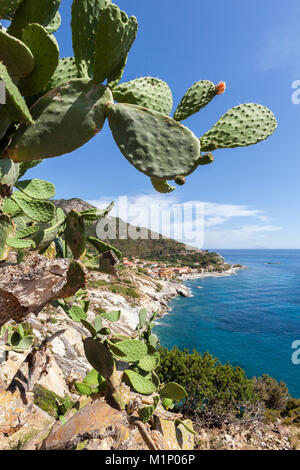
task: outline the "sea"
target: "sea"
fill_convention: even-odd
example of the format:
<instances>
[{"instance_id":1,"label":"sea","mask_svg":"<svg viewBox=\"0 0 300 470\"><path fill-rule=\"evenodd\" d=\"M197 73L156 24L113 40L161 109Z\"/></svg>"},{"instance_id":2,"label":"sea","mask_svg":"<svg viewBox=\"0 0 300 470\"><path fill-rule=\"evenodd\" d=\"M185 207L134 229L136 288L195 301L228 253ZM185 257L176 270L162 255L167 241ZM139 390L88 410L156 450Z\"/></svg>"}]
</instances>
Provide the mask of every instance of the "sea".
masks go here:
<instances>
[{"instance_id":1,"label":"sea","mask_svg":"<svg viewBox=\"0 0 300 470\"><path fill-rule=\"evenodd\" d=\"M233 264L241 264L248 268L228 277L213 277L184 281L193 294L191 298L178 297L170 302L171 312L159 319L154 331L158 335L161 345L170 348L176 345L181 349L186 348L203 353L207 351L224 363L241 366L249 377L267 374L286 383L292 396L300 399L300 250L215 250L223 256L226 262Z\"/></svg>"}]
</instances>

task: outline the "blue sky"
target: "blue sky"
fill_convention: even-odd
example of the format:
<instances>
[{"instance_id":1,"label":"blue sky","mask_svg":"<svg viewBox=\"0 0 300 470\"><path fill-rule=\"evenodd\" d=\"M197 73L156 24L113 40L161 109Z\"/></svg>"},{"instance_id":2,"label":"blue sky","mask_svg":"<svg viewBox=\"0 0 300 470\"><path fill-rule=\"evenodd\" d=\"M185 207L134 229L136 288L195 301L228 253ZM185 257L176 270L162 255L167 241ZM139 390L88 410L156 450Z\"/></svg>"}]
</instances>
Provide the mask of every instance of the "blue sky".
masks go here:
<instances>
[{"instance_id":1,"label":"blue sky","mask_svg":"<svg viewBox=\"0 0 300 470\"><path fill-rule=\"evenodd\" d=\"M200 79L208 79L218 83L221 79L227 82L227 93L218 97L206 108L184 122L199 138L229 108L243 102L256 102L271 108L278 120L278 129L272 137L259 145L241 149L216 151L214 164L199 169L187 179L187 183L167 197L155 194L147 177L135 170L120 153L114 142L107 125L92 141L71 155L46 160L30 173L30 177L37 177L54 181L59 198L79 197L102 205L107 201L126 194L132 203L143 200L143 205L164 203L166 207L191 201L205 202L205 248L300 248L299 228L300 170L300 105L292 104L292 83L300 78L300 51L299 28L300 5L298 0L288 0L283 4L281 0L253 0L249 2L234 0L207 2L196 0L153 0L146 2L139 0L115 0L119 7L136 16L139 23L138 35L130 54L123 82L146 75L158 77L168 82L174 95L174 109L189 86ZM61 47L61 57L72 55L70 24L71 0L62 0L61 12L65 22L56 35Z\"/></svg>"}]
</instances>

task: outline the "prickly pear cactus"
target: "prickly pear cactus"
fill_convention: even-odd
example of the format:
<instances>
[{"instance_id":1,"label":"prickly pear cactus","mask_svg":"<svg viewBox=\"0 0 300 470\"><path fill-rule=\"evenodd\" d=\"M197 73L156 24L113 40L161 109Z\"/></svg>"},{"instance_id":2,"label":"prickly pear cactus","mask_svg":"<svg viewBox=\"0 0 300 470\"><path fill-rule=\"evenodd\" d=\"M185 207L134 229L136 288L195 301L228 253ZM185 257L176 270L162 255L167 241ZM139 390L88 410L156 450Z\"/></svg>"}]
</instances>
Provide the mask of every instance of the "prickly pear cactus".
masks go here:
<instances>
[{"instance_id":1,"label":"prickly pear cactus","mask_svg":"<svg viewBox=\"0 0 300 470\"><path fill-rule=\"evenodd\" d=\"M12 22L8 30L10 34L20 39L25 28L30 24L37 23L42 26L47 27L53 20L55 16L60 4L60 0L24 0L21 2L19 2L19 7L13 17Z\"/></svg>"},{"instance_id":2,"label":"prickly pear cactus","mask_svg":"<svg viewBox=\"0 0 300 470\"><path fill-rule=\"evenodd\" d=\"M110 343L109 347L114 356L120 359L125 362L135 362L141 359L147 355L148 350L147 346L144 342L137 340L131 339L119 342L116 344Z\"/></svg>"},{"instance_id":3,"label":"prickly pear cactus","mask_svg":"<svg viewBox=\"0 0 300 470\"><path fill-rule=\"evenodd\" d=\"M135 104L167 115L171 112L173 105L173 100L172 93L167 83L156 78L150 77L142 77L119 85L113 89L113 95L115 100L120 103L124 103Z\"/></svg>"},{"instance_id":4,"label":"prickly pear cactus","mask_svg":"<svg viewBox=\"0 0 300 470\"><path fill-rule=\"evenodd\" d=\"M3 159L0 159L0 197L7 198L11 196L13 189L13 187L17 180L19 176L19 165L12 162L12 160L7 158Z\"/></svg>"},{"instance_id":5,"label":"prickly pear cactus","mask_svg":"<svg viewBox=\"0 0 300 470\"><path fill-rule=\"evenodd\" d=\"M31 180L26 180L18 181L15 185L15 187L25 194L31 198L36 199L48 199L54 197L55 193L55 188L54 184L47 181L42 180L38 179Z\"/></svg>"},{"instance_id":6,"label":"prickly pear cactus","mask_svg":"<svg viewBox=\"0 0 300 470\"><path fill-rule=\"evenodd\" d=\"M6 92L7 102L4 106L8 111L9 116L13 122L13 120L33 124L34 122L25 101L22 96L17 86L13 82L11 78L6 69L5 65L0 62L0 78L4 83L6 88Z\"/></svg>"},{"instance_id":7,"label":"prickly pear cactus","mask_svg":"<svg viewBox=\"0 0 300 470\"><path fill-rule=\"evenodd\" d=\"M220 94L221 89L220 84L216 86L214 83L208 80L203 80L194 84L185 94L177 108L174 115L174 120L181 121L186 119L193 114L197 112L209 104L209 103L216 95ZM225 83L223 89L225 92Z\"/></svg>"},{"instance_id":8,"label":"prickly pear cactus","mask_svg":"<svg viewBox=\"0 0 300 470\"><path fill-rule=\"evenodd\" d=\"M0 261L6 260L10 250L10 248L7 244L7 242L8 238L14 235L15 229L15 225L14 223L8 215L4 213L0 213Z\"/></svg>"},{"instance_id":9,"label":"prickly pear cactus","mask_svg":"<svg viewBox=\"0 0 300 470\"><path fill-rule=\"evenodd\" d=\"M18 7L22 2L24 0L2 0L1 4L0 5L0 19L5 19L10 20L13 18L16 11Z\"/></svg>"},{"instance_id":10,"label":"prickly pear cactus","mask_svg":"<svg viewBox=\"0 0 300 470\"><path fill-rule=\"evenodd\" d=\"M252 145L264 140L274 133L277 127L277 122L273 113L265 107L257 104L250 103L240 105L233 108L220 118L220 120L207 132L200 138L202 151L209 152L217 149L241 147Z\"/></svg>"},{"instance_id":11,"label":"prickly pear cactus","mask_svg":"<svg viewBox=\"0 0 300 470\"><path fill-rule=\"evenodd\" d=\"M75 61L74 57L67 57L59 60L58 66L57 67L51 78L47 84L45 91L46 92L61 85L66 82L74 78L79 78L79 73Z\"/></svg>"},{"instance_id":12,"label":"prickly pear cactus","mask_svg":"<svg viewBox=\"0 0 300 470\"><path fill-rule=\"evenodd\" d=\"M138 412L139 415L143 423L147 423L151 418L152 417L154 412L158 405L159 401L159 397L157 395L153 400L153 405L139 409Z\"/></svg>"},{"instance_id":13,"label":"prickly pear cactus","mask_svg":"<svg viewBox=\"0 0 300 470\"><path fill-rule=\"evenodd\" d=\"M50 91L35 103L30 110L35 120L35 126L23 126L19 129L6 152L13 161L30 161L42 158L49 158L72 152L77 148L83 145L92 138L102 129L106 117L104 112L106 102L112 99L111 91L103 85L95 85L90 79L74 79Z\"/></svg>"},{"instance_id":14,"label":"prickly pear cactus","mask_svg":"<svg viewBox=\"0 0 300 470\"><path fill-rule=\"evenodd\" d=\"M155 190L160 193L166 194L172 192L177 188L172 186L165 180L163 180L156 178L151 178L151 182Z\"/></svg>"},{"instance_id":15,"label":"prickly pear cactus","mask_svg":"<svg viewBox=\"0 0 300 470\"><path fill-rule=\"evenodd\" d=\"M126 377L127 378L134 389L135 391L144 395L149 395L155 392L156 391L156 387L153 382L145 378L141 375L134 371L129 369L128 369L124 371L125 378Z\"/></svg>"},{"instance_id":16,"label":"prickly pear cactus","mask_svg":"<svg viewBox=\"0 0 300 470\"><path fill-rule=\"evenodd\" d=\"M85 221L83 217L76 210L72 210L67 214L66 219L66 228L64 234L66 243L70 248L75 259L78 259L84 254L86 246L86 230Z\"/></svg>"},{"instance_id":17,"label":"prickly pear cactus","mask_svg":"<svg viewBox=\"0 0 300 470\"><path fill-rule=\"evenodd\" d=\"M29 47L26 46L23 42L16 38L10 35L4 30L0 28L0 56L3 63L7 68L7 70L10 76L18 79L23 78L30 74L34 67L34 58Z\"/></svg>"},{"instance_id":18,"label":"prickly pear cactus","mask_svg":"<svg viewBox=\"0 0 300 470\"><path fill-rule=\"evenodd\" d=\"M160 391L160 396L163 398L167 398L171 399L175 401L180 401L184 399L187 395L185 389L178 384L174 382L171 382L164 385L163 386Z\"/></svg>"},{"instance_id":19,"label":"prickly pear cactus","mask_svg":"<svg viewBox=\"0 0 300 470\"><path fill-rule=\"evenodd\" d=\"M112 4L108 4L103 10L99 18L95 42L96 43L95 52L93 74L94 81L101 84L105 79L110 77L125 59L136 37L138 26L136 18L132 16L128 18L125 12L121 11L117 5Z\"/></svg>"},{"instance_id":20,"label":"prickly pear cactus","mask_svg":"<svg viewBox=\"0 0 300 470\"><path fill-rule=\"evenodd\" d=\"M44 27L38 24L29 24L24 30L22 36L22 40L27 47L31 50L34 58L34 67L32 72L19 83L19 88L24 96L30 96L35 95L44 90L45 87L51 78L57 67L59 62L59 49L58 44L54 36L48 34Z\"/></svg>"},{"instance_id":21,"label":"prickly pear cactus","mask_svg":"<svg viewBox=\"0 0 300 470\"><path fill-rule=\"evenodd\" d=\"M200 156L200 145L199 141L189 129L167 116L135 105L125 104L114 104L112 103L107 105L107 112L109 123L111 129L115 140L120 150L129 162L140 171L148 176L163 179L173 180L178 174L188 174Z\"/></svg>"},{"instance_id":22,"label":"prickly pear cactus","mask_svg":"<svg viewBox=\"0 0 300 470\"><path fill-rule=\"evenodd\" d=\"M106 5L110 4L112 0L75 0L72 4L72 22L71 20L72 32L73 48L78 71L81 77L85 77L92 76L94 60L95 46L95 41L98 23L101 14Z\"/></svg>"}]
</instances>

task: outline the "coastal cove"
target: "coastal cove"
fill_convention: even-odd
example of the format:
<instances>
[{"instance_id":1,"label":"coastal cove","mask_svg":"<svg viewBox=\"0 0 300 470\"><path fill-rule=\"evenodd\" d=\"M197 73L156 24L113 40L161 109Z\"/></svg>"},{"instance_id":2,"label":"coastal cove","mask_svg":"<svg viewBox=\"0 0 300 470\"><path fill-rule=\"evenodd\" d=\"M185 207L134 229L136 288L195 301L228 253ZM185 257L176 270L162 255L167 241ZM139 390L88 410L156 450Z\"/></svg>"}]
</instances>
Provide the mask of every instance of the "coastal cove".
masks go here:
<instances>
[{"instance_id":1,"label":"coastal cove","mask_svg":"<svg viewBox=\"0 0 300 470\"><path fill-rule=\"evenodd\" d=\"M176 345L180 348L196 349L201 352L208 351L222 361L241 366L249 377L258 376L266 373L287 383L290 393L296 397L300 397L300 365L292 364L293 342L300 339L300 250L217 250L229 264L241 264L249 268L237 271L237 275L204 277L184 281L185 285L191 290L192 298L177 297L170 302L171 313L160 318L154 332L159 336L162 345L170 348Z\"/></svg>"}]
</instances>

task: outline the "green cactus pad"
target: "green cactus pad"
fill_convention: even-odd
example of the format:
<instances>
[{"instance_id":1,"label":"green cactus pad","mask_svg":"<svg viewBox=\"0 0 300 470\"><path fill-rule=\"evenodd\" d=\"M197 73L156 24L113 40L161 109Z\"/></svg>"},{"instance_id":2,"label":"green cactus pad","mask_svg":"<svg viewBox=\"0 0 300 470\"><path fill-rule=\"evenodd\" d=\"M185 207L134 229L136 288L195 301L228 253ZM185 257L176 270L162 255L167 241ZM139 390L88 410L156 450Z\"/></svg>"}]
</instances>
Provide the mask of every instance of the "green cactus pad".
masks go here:
<instances>
[{"instance_id":1,"label":"green cactus pad","mask_svg":"<svg viewBox=\"0 0 300 470\"><path fill-rule=\"evenodd\" d=\"M21 4L23 0L2 0L0 7L0 19L3 19L12 20L13 17L19 5Z\"/></svg>"},{"instance_id":2,"label":"green cactus pad","mask_svg":"<svg viewBox=\"0 0 300 470\"><path fill-rule=\"evenodd\" d=\"M55 193L55 184L42 180L38 179L34 179L32 180L26 180L20 181L15 184L16 188L17 188L28 196L34 199L48 199L54 197Z\"/></svg>"},{"instance_id":3,"label":"green cactus pad","mask_svg":"<svg viewBox=\"0 0 300 470\"><path fill-rule=\"evenodd\" d=\"M180 401L184 399L187 395L185 389L181 386L174 382L171 382L164 385L163 386L160 391L160 396L163 398L169 398L175 401Z\"/></svg>"},{"instance_id":4,"label":"green cactus pad","mask_svg":"<svg viewBox=\"0 0 300 470\"><path fill-rule=\"evenodd\" d=\"M168 410L169 409L171 408L172 409L174 405L173 406L174 402L171 398L162 398L161 401L164 408Z\"/></svg>"},{"instance_id":5,"label":"green cactus pad","mask_svg":"<svg viewBox=\"0 0 300 470\"><path fill-rule=\"evenodd\" d=\"M115 363L112 355L107 346L96 339L87 338L83 340L84 349L86 358L88 361L97 372L106 379L112 376L114 372L115 367Z\"/></svg>"},{"instance_id":6,"label":"green cactus pad","mask_svg":"<svg viewBox=\"0 0 300 470\"><path fill-rule=\"evenodd\" d=\"M12 22L8 30L10 34L18 38L22 37L23 30L30 24L35 23L45 27L52 23L55 17L60 4L60 0L23 0L15 14Z\"/></svg>"},{"instance_id":7,"label":"green cactus pad","mask_svg":"<svg viewBox=\"0 0 300 470\"><path fill-rule=\"evenodd\" d=\"M3 211L12 217L15 217L23 213L21 209L16 202L12 201L14 200L10 198L4 200L3 209Z\"/></svg>"},{"instance_id":8,"label":"green cactus pad","mask_svg":"<svg viewBox=\"0 0 300 470\"><path fill-rule=\"evenodd\" d=\"M100 254L101 254L107 251L113 251L118 258L119 259L123 258L122 257L122 253L116 248L108 244L97 238L93 237L88 237L87 240L90 243L97 249Z\"/></svg>"},{"instance_id":9,"label":"green cactus pad","mask_svg":"<svg viewBox=\"0 0 300 470\"><path fill-rule=\"evenodd\" d=\"M117 86L120 81L121 80L124 73L128 58L128 54L110 75L109 73L109 75L107 79L107 85L112 89Z\"/></svg>"},{"instance_id":10,"label":"green cactus pad","mask_svg":"<svg viewBox=\"0 0 300 470\"><path fill-rule=\"evenodd\" d=\"M144 371L150 372L154 370L157 366L159 361L157 357L155 356L150 356L148 355L139 360L138 365L138 367Z\"/></svg>"},{"instance_id":11,"label":"green cactus pad","mask_svg":"<svg viewBox=\"0 0 300 470\"><path fill-rule=\"evenodd\" d=\"M8 110L7 106L2 105L0 108L0 136L1 148L2 146L1 138L2 139L4 138L6 134L8 129L12 122L12 120L9 114L9 110ZM4 148L0 150L0 155L4 152L7 145L5 142L4 147Z\"/></svg>"},{"instance_id":12,"label":"green cactus pad","mask_svg":"<svg viewBox=\"0 0 300 470\"><path fill-rule=\"evenodd\" d=\"M159 398L157 395L153 400L153 405L139 409L138 412L139 415L143 423L147 423L152 417L155 410L159 402Z\"/></svg>"},{"instance_id":13,"label":"green cactus pad","mask_svg":"<svg viewBox=\"0 0 300 470\"><path fill-rule=\"evenodd\" d=\"M59 28L61 24L61 16L58 10L55 15L51 21L45 28L48 33L51 34L55 33Z\"/></svg>"},{"instance_id":14,"label":"green cactus pad","mask_svg":"<svg viewBox=\"0 0 300 470\"><path fill-rule=\"evenodd\" d=\"M182 121L197 112L204 107L217 95L215 83L207 80L203 80L196 83L186 92L176 110L174 114L174 119L178 121Z\"/></svg>"},{"instance_id":15,"label":"green cactus pad","mask_svg":"<svg viewBox=\"0 0 300 470\"><path fill-rule=\"evenodd\" d=\"M96 43L93 73L93 78L96 83L101 83L112 74L114 74L115 70L120 66L126 57L136 37L138 26L136 18L132 16L128 18L125 12L121 11L117 5L110 4L103 9L98 24L95 43Z\"/></svg>"},{"instance_id":16,"label":"green cactus pad","mask_svg":"<svg viewBox=\"0 0 300 470\"><path fill-rule=\"evenodd\" d=\"M200 156L200 148L199 141L190 130L168 116L135 105L125 104L111 104L107 106L107 112L109 123L111 129L115 140L120 150L127 160L137 169L148 176L163 179L173 179L179 174L186 175L193 169Z\"/></svg>"},{"instance_id":17,"label":"green cactus pad","mask_svg":"<svg viewBox=\"0 0 300 470\"><path fill-rule=\"evenodd\" d=\"M147 355L148 350L147 346L144 342L137 340L131 339L127 339L129 340L122 341L116 344L110 343L109 347L114 356L121 360L125 362L134 362L138 361Z\"/></svg>"},{"instance_id":18,"label":"green cactus pad","mask_svg":"<svg viewBox=\"0 0 300 470\"><path fill-rule=\"evenodd\" d=\"M101 220L107 216L114 206L114 202L112 202L104 209L100 210L97 208L88 209L80 212L80 213L84 218L86 222L87 223L91 223L95 221Z\"/></svg>"},{"instance_id":19,"label":"green cactus pad","mask_svg":"<svg viewBox=\"0 0 300 470\"><path fill-rule=\"evenodd\" d=\"M26 238L36 233L39 229L38 225L32 225L16 231L15 236L15 238L21 239Z\"/></svg>"},{"instance_id":20,"label":"green cactus pad","mask_svg":"<svg viewBox=\"0 0 300 470\"><path fill-rule=\"evenodd\" d=\"M231 109L224 115L220 119L212 128L201 137L201 150L207 152L223 148L231 148L248 146L264 140L274 133L277 127L277 122L273 113L266 107L256 104L251 103L237 106Z\"/></svg>"},{"instance_id":21,"label":"green cactus pad","mask_svg":"<svg viewBox=\"0 0 300 470\"><path fill-rule=\"evenodd\" d=\"M166 180L162 180L157 178L151 178L151 182L153 186L153 187L157 192L162 193L164 194L173 192L173 191L177 188L170 185L169 184Z\"/></svg>"},{"instance_id":22,"label":"green cactus pad","mask_svg":"<svg viewBox=\"0 0 300 470\"><path fill-rule=\"evenodd\" d=\"M85 221L83 217L76 210L72 210L67 214L66 219L66 228L64 233L65 237L65 241L70 248L75 259L80 258L85 251L86 245L86 232Z\"/></svg>"},{"instance_id":23,"label":"green cactus pad","mask_svg":"<svg viewBox=\"0 0 300 470\"><path fill-rule=\"evenodd\" d=\"M5 65L0 62L0 78L5 84L6 89L7 103L3 106L7 107L8 112L12 119L18 121L33 124L34 122L31 115L29 110L18 88L13 82L6 69Z\"/></svg>"},{"instance_id":24,"label":"green cactus pad","mask_svg":"<svg viewBox=\"0 0 300 470\"><path fill-rule=\"evenodd\" d=\"M25 77L31 73L34 67L34 59L32 54L29 48L22 42L18 39L10 35L4 30L0 28L0 61L2 61L7 68L7 70L11 77L14 77L18 79Z\"/></svg>"},{"instance_id":25,"label":"green cactus pad","mask_svg":"<svg viewBox=\"0 0 300 470\"><path fill-rule=\"evenodd\" d=\"M65 222L65 218L63 215L63 218L57 220L57 222L46 228L44 230L42 227L34 237L34 241L36 242L37 247L41 250L45 249L46 247L50 245L51 242L55 240L55 239L63 229L63 227Z\"/></svg>"},{"instance_id":26,"label":"green cactus pad","mask_svg":"<svg viewBox=\"0 0 300 470\"><path fill-rule=\"evenodd\" d=\"M0 213L0 261L6 260L10 250L9 246L7 246L7 241L8 237L13 235L15 231L15 225L14 223L8 215L4 213Z\"/></svg>"},{"instance_id":27,"label":"green cactus pad","mask_svg":"<svg viewBox=\"0 0 300 470\"><path fill-rule=\"evenodd\" d=\"M46 92L61 85L66 82L74 78L78 78L78 72L74 57L67 57L59 60L59 63L51 79L47 84L45 91Z\"/></svg>"},{"instance_id":28,"label":"green cactus pad","mask_svg":"<svg viewBox=\"0 0 300 470\"><path fill-rule=\"evenodd\" d=\"M150 77L142 77L119 85L113 89L113 95L115 100L120 103L124 103L135 104L167 115L171 112L173 105L173 100L172 93L167 83L156 78Z\"/></svg>"},{"instance_id":29,"label":"green cactus pad","mask_svg":"<svg viewBox=\"0 0 300 470\"><path fill-rule=\"evenodd\" d=\"M16 249L26 249L35 248L35 244L33 240L26 240L18 238L9 238L6 240L6 244L10 247Z\"/></svg>"},{"instance_id":30,"label":"green cactus pad","mask_svg":"<svg viewBox=\"0 0 300 470\"><path fill-rule=\"evenodd\" d=\"M105 105L107 101L112 99L111 91L106 87L101 85L96 85L88 79L74 79L50 91L36 102L30 110L35 118L35 126L28 127L22 126L13 138L11 145L7 150L10 157L15 161L31 161L40 158L48 158L62 155L73 151L87 142L97 134L103 126L105 121Z\"/></svg>"},{"instance_id":31,"label":"green cactus pad","mask_svg":"<svg viewBox=\"0 0 300 470\"><path fill-rule=\"evenodd\" d=\"M112 311L99 314L101 315L100 319L102 317L109 321L114 323L120 320L121 315L121 311L119 310L115 310L117 311Z\"/></svg>"},{"instance_id":32,"label":"green cactus pad","mask_svg":"<svg viewBox=\"0 0 300 470\"><path fill-rule=\"evenodd\" d=\"M19 165L12 162L8 157L4 159L0 159L0 197L10 197L12 193L14 185L18 178L19 174Z\"/></svg>"},{"instance_id":33,"label":"green cactus pad","mask_svg":"<svg viewBox=\"0 0 300 470\"><path fill-rule=\"evenodd\" d=\"M144 308L142 308L139 312L139 322L138 327L139 329L144 327L146 325L147 319L147 310Z\"/></svg>"},{"instance_id":34,"label":"green cactus pad","mask_svg":"<svg viewBox=\"0 0 300 470\"><path fill-rule=\"evenodd\" d=\"M12 198L17 204L24 213L26 215L32 220L39 222L45 223L50 221L54 218L55 214L55 206L51 202L47 201L32 200L25 195L20 192L16 191L12 194Z\"/></svg>"},{"instance_id":35,"label":"green cactus pad","mask_svg":"<svg viewBox=\"0 0 300 470\"><path fill-rule=\"evenodd\" d=\"M81 77L92 76L95 47L95 41L98 22L101 14L106 5L110 3L111 0L74 0L72 6L72 20L71 22L72 30L73 48L79 73Z\"/></svg>"},{"instance_id":36,"label":"green cactus pad","mask_svg":"<svg viewBox=\"0 0 300 470\"><path fill-rule=\"evenodd\" d=\"M19 88L24 96L33 96L44 90L45 87L51 78L57 67L59 62L59 49L58 44L54 36L48 34L46 30L39 24L30 24L24 29L22 37L23 42L28 46L32 53L34 58L34 68L30 75L29 75L19 83Z\"/></svg>"},{"instance_id":37,"label":"green cactus pad","mask_svg":"<svg viewBox=\"0 0 300 470\"><path fill-rule=\"evenodd\" d=\"M131 384L135 391L144 395L149 395L155 392L156 391L156 387L153 382L150 381L134 371L129 369L128 369L124 371L124 376L128 378Z\"/></svg>"}]
</instances>

